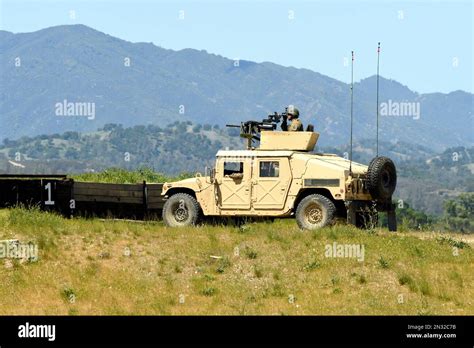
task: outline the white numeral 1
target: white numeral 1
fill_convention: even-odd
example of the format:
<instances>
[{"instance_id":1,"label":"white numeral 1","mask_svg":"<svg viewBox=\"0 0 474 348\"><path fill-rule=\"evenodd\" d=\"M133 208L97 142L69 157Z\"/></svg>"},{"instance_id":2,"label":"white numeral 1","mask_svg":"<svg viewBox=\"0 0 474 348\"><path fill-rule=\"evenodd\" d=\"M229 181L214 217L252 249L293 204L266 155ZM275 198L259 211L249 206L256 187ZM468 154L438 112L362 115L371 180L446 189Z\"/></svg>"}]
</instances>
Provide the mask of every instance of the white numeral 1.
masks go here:
<instances>
[{"instance_id":1,"label":"white numeral 1","mask_svg":"<svg viewBox=\"0 0 474 348\"><path fill-rule=\"evenodd\" d=\"M47 183L49 184L45 185L45 190L49 191L48 192L48 199L49 200L45 201L45 205L54 205L55 203L55 202L51 200L52 196L51 183Z\"/></svg>"}]
</instances>

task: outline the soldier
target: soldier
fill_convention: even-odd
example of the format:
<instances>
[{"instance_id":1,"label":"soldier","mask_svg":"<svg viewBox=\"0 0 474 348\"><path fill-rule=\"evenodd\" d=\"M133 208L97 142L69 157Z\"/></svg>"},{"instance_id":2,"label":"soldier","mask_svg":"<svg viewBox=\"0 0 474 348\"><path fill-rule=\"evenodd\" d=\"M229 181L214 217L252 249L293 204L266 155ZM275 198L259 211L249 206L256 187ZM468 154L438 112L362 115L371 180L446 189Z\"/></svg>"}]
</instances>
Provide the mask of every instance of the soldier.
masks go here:
<instances>
[{"instance_id":1,"label":"soldier","mask_svg":"<svg viewBox=\"0 0 474 348\"><path fill-rule=\"evenodd\" d=\"M299 119L299 110L293 105L289 105L287 108L287 115L283 120L281 127L283 131L303 131L303 125ZM287 119L291 121L291 123L288 127L287 123Z\"/></svg>"}]
</instances>

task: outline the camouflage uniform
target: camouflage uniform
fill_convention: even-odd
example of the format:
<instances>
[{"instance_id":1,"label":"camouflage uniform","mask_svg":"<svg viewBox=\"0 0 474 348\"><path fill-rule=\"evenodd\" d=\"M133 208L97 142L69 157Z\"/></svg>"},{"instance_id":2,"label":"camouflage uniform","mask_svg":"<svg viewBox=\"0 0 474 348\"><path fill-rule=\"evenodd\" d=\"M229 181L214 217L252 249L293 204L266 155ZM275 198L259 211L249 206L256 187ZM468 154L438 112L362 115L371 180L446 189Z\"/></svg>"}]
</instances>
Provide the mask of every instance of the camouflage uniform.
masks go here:
<instances>
[{"instance_id":1,"label":"camouflage uniform","mask_svg":"<svg viewBox=\"0 0 474 348\"><path fill-rule=\"evenodd\" d=\"M303 125L299 119L295 118L294 117L291 121L291 123L288 127L288 131L303 131Z\"/></svg>"},{"instance_id":2,"label":"camouflage uniform","mask_svg":"<svg viewBox=\"0 0 474 348\"><path fill-rule=\"evenodd\" d=\"M291 123L288 127L287 123L287 119L285 117L281 125L282 130L285 131L304 131L303 126L301 122L298 118L299 118L299 110L293 105L289 105L287 108L287 113L292 116Z\"/></svg>"}]
</instances>

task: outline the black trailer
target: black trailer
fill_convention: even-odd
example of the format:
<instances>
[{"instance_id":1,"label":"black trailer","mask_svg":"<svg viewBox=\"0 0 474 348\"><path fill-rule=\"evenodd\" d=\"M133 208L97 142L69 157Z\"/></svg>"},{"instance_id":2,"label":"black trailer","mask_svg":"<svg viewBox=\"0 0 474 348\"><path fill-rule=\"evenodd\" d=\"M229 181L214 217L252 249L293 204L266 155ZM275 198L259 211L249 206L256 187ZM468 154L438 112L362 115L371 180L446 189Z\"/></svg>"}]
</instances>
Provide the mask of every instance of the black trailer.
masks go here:
<instances>
[{"instance_id":1,"label":"black trailer","mask_svg":"<svg viewBox=\"0 0 474 348\"><path fill-rule=\"evenodd\" d=\"M15 175L1 174L0 179L0 208L12 207L16 206L35 207L48 211L55 211L67 217L79 216L96 217L108 217L142 219L155 218L160 215L164 204L164 200L161 195L163 183L150 183L144 182L140 184L122 184L79 182L69 178L65 175L29 175L25 174Z\"/></svg>"}]
</instances>

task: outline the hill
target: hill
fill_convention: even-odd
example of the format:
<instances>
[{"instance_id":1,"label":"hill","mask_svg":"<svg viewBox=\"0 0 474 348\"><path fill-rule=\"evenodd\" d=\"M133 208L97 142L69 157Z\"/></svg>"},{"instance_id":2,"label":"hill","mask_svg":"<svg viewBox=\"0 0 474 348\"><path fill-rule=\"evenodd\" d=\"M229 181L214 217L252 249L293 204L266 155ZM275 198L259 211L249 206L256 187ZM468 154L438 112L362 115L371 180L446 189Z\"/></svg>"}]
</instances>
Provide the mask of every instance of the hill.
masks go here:
<instances>
[{"instance_id":1,"label":"hill","mask_svg":"<svg viewBox=\"0 0 474 348\"><path fill-rule=\"evenodd\" d=\"M322 147L345 144L349 136L349 85L310 70L282 66L267 62L234 61L224 57L192 49L176 51L165 49L149 43L132 43L111 36L82 25L71 25L47 28L36 32L16 34L0 31L0 66L2 73L2 83L0 87L0 124L0 139L75 131L82 132L94 131L109 123L122 124L126 127L141 125L162 126L177 120L223 125L249 119L260 119L272 112L292 103L300 107L304 124L313 123L318 131L326 135L321 143ZM381 139L392 142L399 141L418 144L440 152L450 146L473 146L472 115L473 95L462 91L449 93L419 94L396 81L380 78L381 102L387 106L381 117ZM355 139L373 139L375 132L375 77L371 76L355 84ZM415 109L403 112L404 105Z\"/></svg>"},{"instance_id":2,"label":"hill","mask_svg":"<svg viewBox=\"0 0 474 348\"><path fill-rule=\"evenodd\" d=\"M202 171L206 165L212 165L217 151L224 147L241 148L241 142L238 136L229 137L226 130L221 130L218 126L204 125L193 125L189 122L175 122L163 128L155 126L138 126L125 128L120 125L109 124L95 132L80 134L76 132L68 132L61 134L43 135L30 138L24 137L17 140L6 140L0 148L0 152L13 161L0 163L0 168L10 173L19 171L31 173L51 173L56 172L71 173L98 172L110 167L118 167L128 169L135 169L141 167L149 167L166 174L177 174L183 172L191 172ZM21 166L15 167L14 162Z\"/></svg>"},{"instance_id":3,"label":"hill","mask_svg":"<svg viewBox=\"0 0 474 348\"><path fill-rule=\"evenodd\" d=\"M241 227L227 226L205 226L183 229L170 229L157 222L143 223L107 220L64 219L49 213L15 209L0 211L0 239L17 239L22 243L30 242L38 248L38 258L32 262L8 259L2 260L0 292L2 303L0 314L47 315L211 315L215 314L320 315L474 315L474 257L472 239L461 241L458 235L438 235L433 233L387 232L383 230L363 231L345 226L337 226L309 233L298 230L293 220L278 220L274 223L250 223ZM335 246L358 246L359 253L332 254L328 251Z\"/></svg>"}]
</instances>

